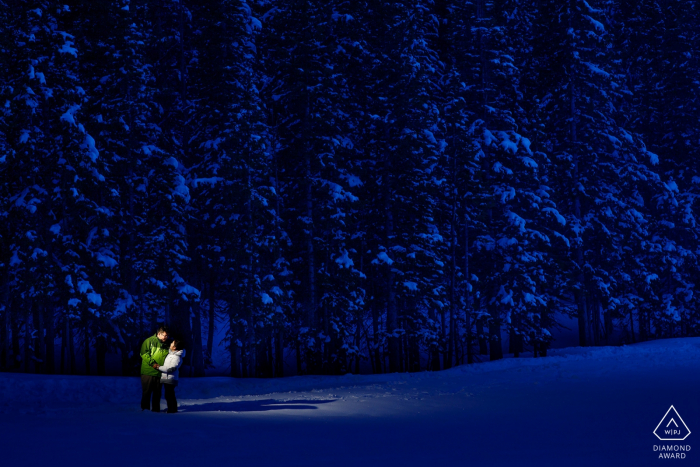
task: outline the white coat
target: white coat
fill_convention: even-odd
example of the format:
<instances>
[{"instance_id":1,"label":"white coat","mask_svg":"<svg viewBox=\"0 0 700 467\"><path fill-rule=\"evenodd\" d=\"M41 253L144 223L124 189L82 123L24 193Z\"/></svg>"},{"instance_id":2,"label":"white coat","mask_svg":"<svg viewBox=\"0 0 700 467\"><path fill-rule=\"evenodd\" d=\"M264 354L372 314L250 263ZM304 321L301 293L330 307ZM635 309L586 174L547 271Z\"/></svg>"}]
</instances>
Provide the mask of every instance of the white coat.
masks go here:
<instances>
[{"instance_id":1,"label":"white coat","mask_svg":"<svg viewBox=\"0 0 700 467\"><path fill-rule=\"evenodd\" d=\"M157 369L162 373L161 375L160 382L164 384L177 384L179 371L178 370L182 364L185 354L185 349L176 351L170 350L165 359L164 364Z\"/></svg>"}]
</instances>

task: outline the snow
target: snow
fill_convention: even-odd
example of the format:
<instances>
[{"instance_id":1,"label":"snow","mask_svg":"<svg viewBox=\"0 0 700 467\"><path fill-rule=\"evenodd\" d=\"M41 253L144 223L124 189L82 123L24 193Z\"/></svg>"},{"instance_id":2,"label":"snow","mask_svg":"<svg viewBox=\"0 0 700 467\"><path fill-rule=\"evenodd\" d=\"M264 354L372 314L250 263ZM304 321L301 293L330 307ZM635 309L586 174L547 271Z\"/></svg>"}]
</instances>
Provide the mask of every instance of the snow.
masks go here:
<instances>
[{"instance_id":1,"label":"snow","mask_svg":"<svg viewBox=\"0 0 700 467\"><path fill-rule=\"evenodd\" d=\"M86 293L92 288L91 284L88 281L80 280L78 282L78 291L81 293Z\"/></svg>"},{"instance_id":2,"label":"snow","mask_svg":"<svg viewBox=\"0 0 700 467\"><path fill-rule=\"evenodd\" d=\"M87 146L89 156L93 162L95 162L99 156L99 151L96 149L95 142L94 138L88 134L86 134L85 142L86 148Z\"/></svg>"},{"instance_id":3,"label":"snow","mask_svg":"<svg viewBox=\"0 0 700 467\"><path fill-rule=\"evenodd\" d=\"M17 252L17 250L14 250L13 253L12 257L10 258L9 265L12 267L18 266L22 262L19 258Z\"/></svg>"},{"instance_id":4,"label":"snow","mask_svg":"<svg viewBox=\"0 0 700 467\"><path fill-rule=\"evenodd\" d=\"M609 73L608 73L597 66L593 64L586 62L582 62L594 73L599 74L605 77L609 77Z\"/></svg>"},{"instance_id":5,"label":"snow","mask_svg":"<svg viewBox=\"0 0 700 467\"><path fill-rule=\"evenodd\" d=\"M87 297L88 302L93 304L98 307L102 305L102 299L100 294L94 293L89 293L88 292Z\"/></svg>"},{"instance_id":6,"label":"snow","mask_svg":"<svg viewBox=\"0 0 700 467\"><path fill-rule=\"evenodd\" d=\"M206 178L197 178L192 181L193 188L197 188L199 184L207 184L214 185L220 181L221 181L225 180L221 177L210 177Z\"/></svg>"},{"instance_id":7,"label":"snow","mask_svg":"<svg viewBox=\"0 0 700 467\"><path fill-rule=\"evenodd\" d=\"M201 291L194 287L188 284L178 286L178 291L181 297L185 300L192 298L196 300L201 296Z\"/></svg>"},{"instance_id":8,"label":"snow","mask_svg":"<svg viewBox=\"0 0 700 467\"><path fill-rule=\"evenodd\" d=\"M605 32L605 28L603 24L600 22L587 15L583 15L590 21L597 31L601 32Z\"/></svg>"},{"instance_id":9,"label":"snow","mask_svg":"<svg viewBox=\"0 0 700 467\"><path fill-rule=\"evenodd\" d=\"M342 249L342 254L334 260L340 267L344 268L348 268L353 267L354 263L350 257L349 259L348 252L346 249Z\"/></svg>"},{"instance_id":10,"label":"snow","mask_svg":"<svg viewBox=\"0 0 700 467\"><path fill-rule=\"evenodd\" d=\"M189 203L190 199L191 199L189 189L185 184L185 178L178 174L175 178L176 187L173 190L173 194L183 198L186 203ZM173 159L175 158L170 158Z\"/></svg>"},{"instance_id":11,"label":"snow","mask_svg":"<svg viewBox=\"0 0 700 467\"><path fill-rule=\"evenodd\" d=\"M658 165L659 161L658 155L650 151L646 151L646 152L649 156L650 162L652 165Z\"/></svg>"},{"instance_id":12,"label":"snow","mask_svg":"<svg viewBox=\"0 0 700 467\"><path fill-rule=\"evenodd\" d=\"M675 181L671 180L671 181L664 183L665 186L669 191L674 192L679 192L678 187Z\"/></svg>"},{"instance_id":13,"label":"snow","mask_svg":"<svg viewBox=\"0 0 700 467\"><path fill-rule=\"evenodd\" d=\"M108 256L99 252L96 255L96 259L106 267L111 268L115 267L119 263L115 260L110 256Z\"/></svg>"},{"instance_id":14,"label":"snow","mask_svg":"<svg viewBox=\"0 0 700 467\"><path fill-rule=\"evenodd\" d=\"M373 260L371 264L379 264L380 261L389 265L393 264L394 261L385 253L387 252L381 252L377 255L377 259Z\"/></svg>"},{"instance_id":15,"label":"snow","mask_svg":"<svg viewBox=\"0 0 700 467\"><path fill-rule=\"evenodd\" d=\"M80 105L73 105L68 108L68 109L60 118L61 121L65 121L71 125L75 126L76 124L74 116L76 112L80 109Z\"/></svg>"},{"instance_id":16,"label":"snow","mask_svg":"<svg viewBox=\"0 0 700 467\"><path fill-rule=\"evenodd\" d=\"M180 465L307 466L464 466L533 466L652 465L660 455L653 447L675 443L658 441L653 432L672 404L691 431L690 438L678 444L695 446L692 433L697 430L700 413L696 392L700 384L700 338L662 340L620 347L553 349L546 358L521 357L461 366L446 371L376 375L308 376L268 379L235 379L226 377L182 378L176 390L181 412L175 415L139 411L140 381L134 377L93 377L0 373L0 438L3 442L2 465L94 465L97 458L104 467L135 465L172 441L178 448L167 456ZM696 464L696 449L687 452L689 466Z\"/></svg>"},{"instance_id":17,"label":"snow","mask_svg":"<svg viewBox=\"0 0 700 467\"><path fill-rule=\"evenodd\" d=\"M547 212L553 214L557 220L561 225L566 225L566 221L564 217L559 213L557 209L548 207L542 208L542 212Z\"/></svg>"}]
</instances>

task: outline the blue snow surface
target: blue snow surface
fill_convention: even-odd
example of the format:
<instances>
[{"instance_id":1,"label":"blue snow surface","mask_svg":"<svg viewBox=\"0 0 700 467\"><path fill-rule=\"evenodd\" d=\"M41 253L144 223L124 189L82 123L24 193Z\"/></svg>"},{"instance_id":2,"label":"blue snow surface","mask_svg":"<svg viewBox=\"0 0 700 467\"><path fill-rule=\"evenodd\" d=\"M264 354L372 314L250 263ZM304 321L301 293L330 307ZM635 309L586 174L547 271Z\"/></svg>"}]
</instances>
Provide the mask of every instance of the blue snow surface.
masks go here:
<instances>
[{"instance_id":1,"label":"blue snow surface","mask_svg":"<svg viewBox=\"0 0 700 467\"><path fill-rule=\"evenodd\" d=\"M547 358L514 358L457 367L444 372L382 375L306 376L275 379L235 379L224 377L183 379L177 389L181 411L177 414L140 412L140 382L138 378L0 374L0 466L107 466L154 465L227 466L593 466L700 465L700 338L662 340L620 347L554 349ZM672 404L691 433L684 441L660 441L653 433ZM684 447L685 459L659 459L659 446Z\"/></svg>"}]
</instances>

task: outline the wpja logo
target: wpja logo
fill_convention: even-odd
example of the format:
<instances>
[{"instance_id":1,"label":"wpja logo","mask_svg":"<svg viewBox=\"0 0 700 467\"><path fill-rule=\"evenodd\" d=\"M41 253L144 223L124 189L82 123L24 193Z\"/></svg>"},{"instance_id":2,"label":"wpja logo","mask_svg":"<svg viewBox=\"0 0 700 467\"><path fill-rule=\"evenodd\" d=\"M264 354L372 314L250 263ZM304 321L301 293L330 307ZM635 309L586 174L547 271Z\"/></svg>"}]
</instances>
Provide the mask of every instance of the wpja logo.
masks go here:
<instances>
[{"instance_id":1,"label":"wpja logo","mask_svg":"<svg viewBox=\"0 0 700 467\"><path fill-rule=\"evenodd\" d=\"M689 436L690 431L675 408L671 406L652 433L661 441L683 441ZM654 452L659 452L659 458L666 459L685 459L687 452L691 450L691 445L667 444L653 446Z\"/></svg>"}]
</instances>

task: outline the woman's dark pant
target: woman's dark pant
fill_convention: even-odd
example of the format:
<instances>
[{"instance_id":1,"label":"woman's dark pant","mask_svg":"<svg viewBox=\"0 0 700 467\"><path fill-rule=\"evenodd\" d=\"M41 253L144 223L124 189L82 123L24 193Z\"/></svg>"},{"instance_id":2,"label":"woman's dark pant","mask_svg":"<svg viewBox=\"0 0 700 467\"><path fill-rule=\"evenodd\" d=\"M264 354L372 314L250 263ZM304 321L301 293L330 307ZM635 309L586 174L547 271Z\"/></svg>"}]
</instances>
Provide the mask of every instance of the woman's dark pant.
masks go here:
<instances>
[{"instance_id":1,"label":"woman's dark pant","mask_svg":"<svg viewBox=\"0 0 700 467\"><path fill-rule=\"evenodd\" d=\"M160 378L148 375L141 375L142 390L141 409L146 410L150 409L155 412L160 412L161 387ZM150 401L152 408L148 406Z\"/></svg>"},{"instance_id":2,"label":"woman's dark pant","mask_svg":"<svg viewBox=\"0 0 700 467\"><path fill-rule=\"evenodd\" d=\"M164 387L165 394L165 398L167 403L167 413L176 413L178 408L175 394L175 390L176 384L171 384L165 383L161 385Z\"/></svg>"}]
</instances>

